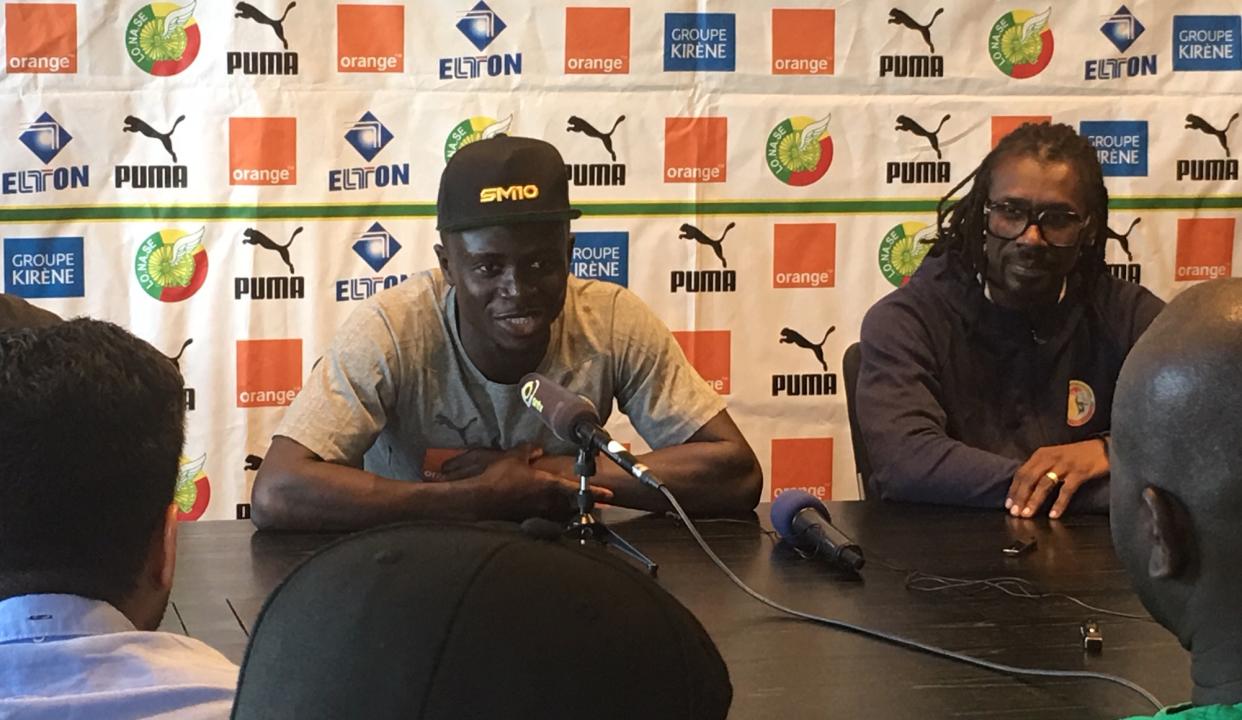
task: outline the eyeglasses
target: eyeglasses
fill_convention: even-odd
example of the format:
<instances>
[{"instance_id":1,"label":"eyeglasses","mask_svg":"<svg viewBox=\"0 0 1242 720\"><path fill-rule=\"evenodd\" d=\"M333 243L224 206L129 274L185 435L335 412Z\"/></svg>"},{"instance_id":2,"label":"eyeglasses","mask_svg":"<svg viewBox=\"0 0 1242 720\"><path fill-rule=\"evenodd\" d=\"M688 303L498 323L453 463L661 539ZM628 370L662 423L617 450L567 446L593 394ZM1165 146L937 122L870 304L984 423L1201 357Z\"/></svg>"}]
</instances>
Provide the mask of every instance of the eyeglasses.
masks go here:
<instances>
[{"instance_id":1,"label":"eyeglasses","mask_svg":"<svg viewBox=\"0 0 1242 720\"><path fill-rule=\"evenodd\" d=\"M1081 232L1087 224L1087 220L1074 211L1059 209L1049 209L1041 210L1004 201L994 202L990 201L985 204L984 211L988 232L996 237L1006 241L1018 239L1032 225L1037 226L1045 242L1052 246L1066 248L1075 246L1081 238Z\"/></svg>"}]
</instances>

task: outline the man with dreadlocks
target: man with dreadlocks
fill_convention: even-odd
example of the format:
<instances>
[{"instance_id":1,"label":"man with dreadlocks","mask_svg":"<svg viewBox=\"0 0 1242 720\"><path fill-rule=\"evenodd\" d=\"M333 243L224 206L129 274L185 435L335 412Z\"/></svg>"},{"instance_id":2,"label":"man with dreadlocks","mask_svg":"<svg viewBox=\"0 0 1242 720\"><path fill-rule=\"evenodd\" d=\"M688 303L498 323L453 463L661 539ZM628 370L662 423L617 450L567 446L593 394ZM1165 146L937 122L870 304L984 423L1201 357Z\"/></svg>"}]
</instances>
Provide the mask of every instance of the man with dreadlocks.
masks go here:
<instances>
[{"instance_id":1,"label":"man with dreadlocks","mask_svg":"<svg viewBox=\"0 0 1242 720\"><path fill-rule=\"evenodd\" d=\"M883 499L1006 508L1013 516L1032 517L1050 500L1053 519L1070 510L1107 511L1108 436L1114 387L1126 354L1164 305L1143 287L1111 277L1106 268L1103 248L1110 237L1125 240L1108 229L1108 195L1094 148L1067 125L1026 124L1001 140L975 171L942 200L937 220L939 235L927 259L906 286L889 294L868 311L861 329L861 366L857 390L860 426L873 470L868 482ZM948 199L973 180L970 191L955 203Z\"/></svg>"}]
</instances>

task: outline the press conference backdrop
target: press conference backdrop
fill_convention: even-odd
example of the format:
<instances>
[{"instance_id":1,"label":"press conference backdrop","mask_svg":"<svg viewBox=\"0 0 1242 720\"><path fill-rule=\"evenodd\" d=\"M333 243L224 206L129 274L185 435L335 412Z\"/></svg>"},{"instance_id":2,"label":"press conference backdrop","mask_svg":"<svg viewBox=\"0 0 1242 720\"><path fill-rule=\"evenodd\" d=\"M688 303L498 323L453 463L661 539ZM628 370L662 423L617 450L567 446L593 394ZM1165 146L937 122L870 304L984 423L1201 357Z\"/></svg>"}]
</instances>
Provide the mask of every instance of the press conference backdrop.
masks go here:
<instances>
[{"instance_id":1,"label":"press conference backdrop","mask_svg":"<svg viewBox=\"0 0 1242 720\"><path fill-rule=\"evenodd\" d=\"M335 331L364 298L434 264L434 198L445 159L463 145L499 133L537 136L557 144L571 169L573 198L580 207L573 271L631 287L670 325L702 376L721 393L764 464L769 495L794 486L840 500L857 496L839 361L871 303L902 284L921 262L936 199L967 175L1000 135L1026 120L1050 120L1074 125L1097 146L1113 198L1112 227L1130 238L1132 259L1111 246L1112 270L1169 298L1196 281L1232 275L1240 207L1237 154L1242 151L1242 7L1237 0L994 2L978 0L836 2L432 0L351 1L4 2L5 73L0 80L0 180L4 289L66 316L87 314L120 322L177 360L187 381L188 437L177 495L184 519L245 517L256 465L281 415ZM1067 388L1067 423L1093 411ZM446 418L469 440L469 418ZM644 447L624 422L619 435Z\"/></svg>"}]
</instances>

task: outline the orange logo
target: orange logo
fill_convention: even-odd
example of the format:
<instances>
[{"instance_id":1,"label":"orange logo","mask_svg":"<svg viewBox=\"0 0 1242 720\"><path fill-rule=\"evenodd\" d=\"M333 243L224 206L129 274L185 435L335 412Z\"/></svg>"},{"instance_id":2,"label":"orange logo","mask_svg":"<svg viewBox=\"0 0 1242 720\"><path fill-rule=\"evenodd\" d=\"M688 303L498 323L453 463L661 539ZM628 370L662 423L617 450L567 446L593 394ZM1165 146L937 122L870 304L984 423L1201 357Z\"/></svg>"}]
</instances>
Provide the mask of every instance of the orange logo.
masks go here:
<instances>
[{"instance_id":1,"label":"orange logo","mask_svg":"<svg viewBox=\"0 0 1242 720\"><path fill-rule=\"evenodd\" d=\"M77 40L76 5L69 3L41 4L7 3L5 9L5 19L7 55L6 69L10 73L30 73L71 74L77 72Z\"/></svg>"},{"instance_id":2,"label":"orange logo","mask_svg":"<svg viewBox=\"0 0 1242 720\"><path fill-rule=\"evenodd\" d=\"M1052 117L1047 115L1039 116L991 116L992 149L996 147L1000 140L1024 124L1036 124L1051 123Z\"/></svg>"},{"instance_id":3,"label":"orange logo","mask_svg":"<svg viewBox=\"0 0 1242 720\"><path fill-rule=\"evenodd\" d=\"M269 118L251 118L231 117L229 121L230 185L295 185L297 181L297 120L291 117Z\"/></svg>"},{"instance_id":4,"label":"orange logo","mask_svg":"<svg viewBox=\"0 0 1242 720\"><path fill-rule=\"evenodd\" d=\"M697 331L676 331L672 333L691 364L708 384L721 395L728 395L731 391L731 332L727 330L701 330Z\"/></svg>"},{"instance_id":5,"label":"orange logo","mask_svg":"<svg viewBox=\"0 0 1242 720\"><path fill-rule=\"evenodd\" d=\"M668 117L665 122L665 183L691 183L726 182L728 125L726 117L689 118L685 117Z\"/></svg>"},{"instance_id":6,"label":"orange logo","mask_svg":"<svg viewBox=\"0 0 1242 720\"><path fill-rule=\"evenodd\" d=\"M834 73L835 35L835 9L772 9L772 73L782 75L830 75Z\"/></svg>"},{"instance_id":7,"label":"orange logo","mask_svg":"<svg viewBox=\"0 0 1242 720\"><path fill-rule=\"evenodd\" d=\"M438 482L444 479L441 471L443 464L452 458L465 452L466 448L428 448L425 452L422 467L422 477L424 481Z\"/></svg>"},{"instance_id":8,"label":"orange logo","mask_svg":"<svg viewBox=\"0 0 1242 720\"><path fill-rule=\"evenodd\" d=\"M273 340L238 340L236 345L237 355L237 407L242 408L288 406L302 388L302 339L277 339Z\"/></svg>"},{"instance_id":9,"label":"orange logo","mask_svg":"<svg viewBox=\"0 0 1242 720\"><path fill-rule=\"evenodd\" d=\"M835 287L836 223L781 224L774 225L773 252L773 288L816 288Z\"/></svg>"},{"instance_id":10,"label":"orange logo","mask_svg":"<svg viewBox=\"0 0 1242 720\"><path fill-rule=\"evenodd\" d=\"M773 500L783 491L793 489L803 490L824 501L832 500L833 438L773 438L771 442L771 496Z\"/></svg>"},{"instance_id":11,"label":"orange logo","mask_svg":"<svg viewBox=\"0 0 1242 720\"><path fill-rule=\"evenodd\" d=\"M598 8L568 7L566 11L565 50L564 73L569 74L629 74L630 35L630 9L626 7L602 7Z\"/></svg>"},{"instance_id":12,"label":"orange logo","mask_svg":"<svg viewBox=\"0 0 1242 720\"><path fill-rule=\"evenodd\" d=\"M404 5L358 5L342 4L337 6L338 73L402 73L404 69L405 34L404 29Z\"/></svg>"},{"instance_id":13,"label":"orange logo","mask_svg":"<svg viewBox=\"0 0 1242 720\"><path fill-rule=\"evenodd\" d=\"M1235 228L1235 218L1194 218L1178 220L1177 244L1175 270L1175 281L1188 281L1205 280L1231 276Z\"/></svg>"}]
</instances>

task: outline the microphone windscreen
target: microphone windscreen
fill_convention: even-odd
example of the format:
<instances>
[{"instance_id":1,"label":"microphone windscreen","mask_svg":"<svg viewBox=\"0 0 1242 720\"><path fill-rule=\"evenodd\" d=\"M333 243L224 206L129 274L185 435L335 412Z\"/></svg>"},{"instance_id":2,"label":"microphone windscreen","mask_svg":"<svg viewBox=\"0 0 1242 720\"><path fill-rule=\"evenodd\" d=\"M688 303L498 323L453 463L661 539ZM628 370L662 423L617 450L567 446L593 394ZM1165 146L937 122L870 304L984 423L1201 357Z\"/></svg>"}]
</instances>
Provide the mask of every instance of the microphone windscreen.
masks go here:
<instances>
[{"instance_id":1,"label":"microphone windscreen","mask_svg":"<svg viewBox=\"0 0 1242 720\"><path fill-rule=\"evenodd\" d=\"M546 425L562 440L575 443L580 441L574 434L579 423L587 422L598 425L600 421L597 409L589 400L569 390L538 373L529 373L521 379L520 386L521 396L525 404L540 415Z\"/></svg>"},{"instance_id":2,"label":"microphone windscreen","mask_svg":"<svg viewBox=\"0 0 1242 720\"><path fill-rule=\"evenodd\" d=\"M783 538L791 538L796 534L792 527L793 520L796 514L805 508L814 508L823 515L825 519L829 518L828 510L820 500L809 493L802 490L791 490L782 491L772 503L770 519L774 530Z\"/></svg>"}]
</instances>

